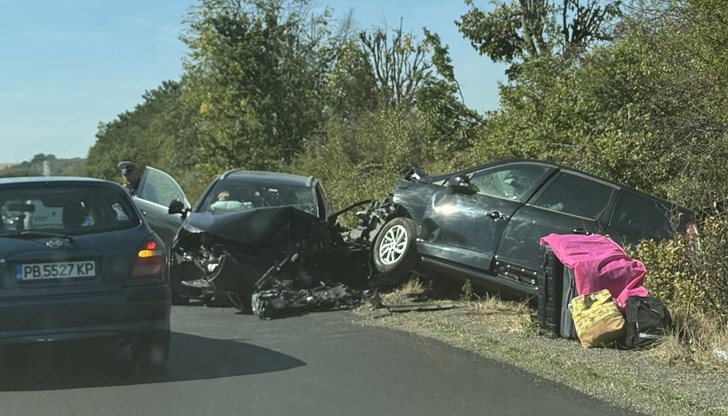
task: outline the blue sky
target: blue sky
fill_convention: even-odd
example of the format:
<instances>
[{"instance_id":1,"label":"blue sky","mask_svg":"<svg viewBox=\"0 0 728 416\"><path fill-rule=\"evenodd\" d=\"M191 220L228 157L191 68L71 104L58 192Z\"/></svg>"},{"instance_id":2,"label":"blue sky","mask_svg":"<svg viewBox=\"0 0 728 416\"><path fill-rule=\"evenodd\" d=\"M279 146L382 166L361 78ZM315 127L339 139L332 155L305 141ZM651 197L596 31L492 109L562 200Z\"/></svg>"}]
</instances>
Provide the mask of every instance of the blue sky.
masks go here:
<instances>
[{"instance_id":1,"label":"blue sky","mask_svg":"<svg viewBox=\"0 0 728 416\"><path fill-rule=\"evenodd\" d=\"M144 91L156 88L163 80L180 78L182 59L188 50L177 38L184 27L182 22L190 6L197 4L197 0L0 0L0 141L2 148L0 162L10 163L28 160L38 153L53 154L60 158L85 157L94 140L98 123L113 120L118 114L131 109L140 102ZM386 23L390 26L396 26L403 17L403 27L419 36L424 26L438 33L450 48L457 78L461 84L468 106L480 110L497 108L497 82L504 80L504 67L479 56L457 31L453 22L468 9L462 0L319 0L318 4L331 7L337 19L353 8L355 24L362 29Z\"/></svg>"}]
</instances>

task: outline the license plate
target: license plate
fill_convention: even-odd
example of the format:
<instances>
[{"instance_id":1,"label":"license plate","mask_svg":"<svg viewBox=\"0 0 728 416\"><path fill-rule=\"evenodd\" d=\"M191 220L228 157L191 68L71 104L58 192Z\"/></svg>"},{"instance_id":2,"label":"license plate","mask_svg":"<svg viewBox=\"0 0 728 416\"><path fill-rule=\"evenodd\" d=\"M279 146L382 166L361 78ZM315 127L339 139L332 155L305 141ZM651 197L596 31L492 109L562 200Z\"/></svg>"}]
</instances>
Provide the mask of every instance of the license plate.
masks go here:
<instances>
[{"instance_id":1,"label":"license plate","mask_svg":"<svg viewBox=\"0 0 728 416\"><path fill-rule=\"evenodd\" d=\"M31 264L20 264L16 266L16 278L20 281L50 279L65 279L91 277L96 277L96 261L72 261L70 262L35 263Z\"/></svg>"}]
</instances>

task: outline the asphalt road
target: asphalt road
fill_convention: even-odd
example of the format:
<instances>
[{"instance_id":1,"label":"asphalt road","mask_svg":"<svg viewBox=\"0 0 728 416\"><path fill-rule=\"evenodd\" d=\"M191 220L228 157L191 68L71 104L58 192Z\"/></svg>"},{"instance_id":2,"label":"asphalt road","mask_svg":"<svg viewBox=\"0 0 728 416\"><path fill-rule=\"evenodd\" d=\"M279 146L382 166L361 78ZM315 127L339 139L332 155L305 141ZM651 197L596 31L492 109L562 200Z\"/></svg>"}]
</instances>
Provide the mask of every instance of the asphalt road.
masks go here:
<instances>
[{"instance_id":1,"label":"asphalt road","mask_svg":"<svg viewBox=\"0 0 728 416\"><path fill-rule=\"evenodd\" d=\"M263 322L252 316L236 314L234 310L188 306L173 308L172 329L172 350L166 371L147 373L132 368L129 348L99 344L35 345L23 354L11 351L4 357L7 370L0 375L0 415L11 415L301 415L418 415L626 415L625 411L613 408L574 391L512 368L436 342L389 330L353 325L351 312L320 313Z\"/></svg>"}]
</instances>

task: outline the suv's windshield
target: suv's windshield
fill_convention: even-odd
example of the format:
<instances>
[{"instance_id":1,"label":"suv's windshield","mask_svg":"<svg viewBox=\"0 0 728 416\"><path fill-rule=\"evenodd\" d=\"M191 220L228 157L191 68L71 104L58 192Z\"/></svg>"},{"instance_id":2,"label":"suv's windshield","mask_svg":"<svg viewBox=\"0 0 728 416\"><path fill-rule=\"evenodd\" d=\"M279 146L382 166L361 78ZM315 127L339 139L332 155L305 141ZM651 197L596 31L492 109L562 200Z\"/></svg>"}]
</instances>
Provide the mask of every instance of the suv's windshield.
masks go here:
<instances>
[{"instance_id":1,"label":"suv's windshield","mask_svg":"<svg viewBox=\"0 0 728 416\"><path fill-rule=\"evenodd\" d=\"M0 188L0 209L2 213L2 221L0 225L0 235L16 235L41 232L48 233L77 234L116 230L132 227L139 224L140 220L130 204L130 200L121 189L117 190L106 187L50 184Z\"/></svg>"},{"instance_id":2,"label":"suv's windshield","mask_svg":"<svg viewBox=\"0 0 728 416\"><path fill-rule=\"evenodd\" d=\"M200 206L199 211L217 213L221 212L240 211L256 208L291 206L313 215L318 215L318 210L312 187L283 184L268 184L257 182L236 181L228 179L217 182Z\"/></svg>"}]
</instances>

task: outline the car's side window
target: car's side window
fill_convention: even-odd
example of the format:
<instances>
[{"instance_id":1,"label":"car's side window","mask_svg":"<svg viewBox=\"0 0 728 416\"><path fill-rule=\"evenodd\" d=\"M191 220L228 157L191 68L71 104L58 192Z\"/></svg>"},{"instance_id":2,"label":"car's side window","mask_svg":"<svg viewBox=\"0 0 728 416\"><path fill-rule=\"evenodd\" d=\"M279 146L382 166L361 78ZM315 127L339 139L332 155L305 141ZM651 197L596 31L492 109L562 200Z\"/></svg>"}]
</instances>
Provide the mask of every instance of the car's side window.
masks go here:
<instances>
[{"instance_id":1,"label":"car's side window","mask_svg":"<svg viewBox=\"0 0 728 416\"><path fill-rule=\"evenodd\" d=\"M578 176L562 172L553 180L533 204L535 206L555 211L591 219L597 219L600 215L607 208L614 188L602 183Z\"/></svg>"},{"instance_id":2,"label":"car's side window","mask_svg":"<svg viewBox=\"0 0 728 416\"><path fill-rule=\"evenodd\" d=\"M182 201L186 201L184 193L176 182L168 175L161 171L147 167L145 171L142 185L137 193L137 197L143 199L156 203L163 206L168 206L173 200L178 199Z\"/></svg>"},{"instance_id":3,"label":"car's side window","mask_svg":"<svg viewBox=\"0 0 728 416\"><path fill-rule=\"evenodd\" d=\"M480 172L475 173L470 179L470 184L475 186L480 194L515 200L521 199L524 195L541 176L545 173L548 168L544 166L536 166L520 165L518 166L509 166L497 169Z\"/></svg>"},{"instance_id":4,"label":"car's side window","mask_svg":"<svg viewBox=\"0 0 728 416\"><path fill-rule=\"evenodd\" d=\"M657 201L648 197L642 196L626 190L622 190L617 200L611 225L619 231L628 242L636 242L643 239L655 239L660 240L672 237L672 223L669 209Z\"/></svg>"}]
</instances>

